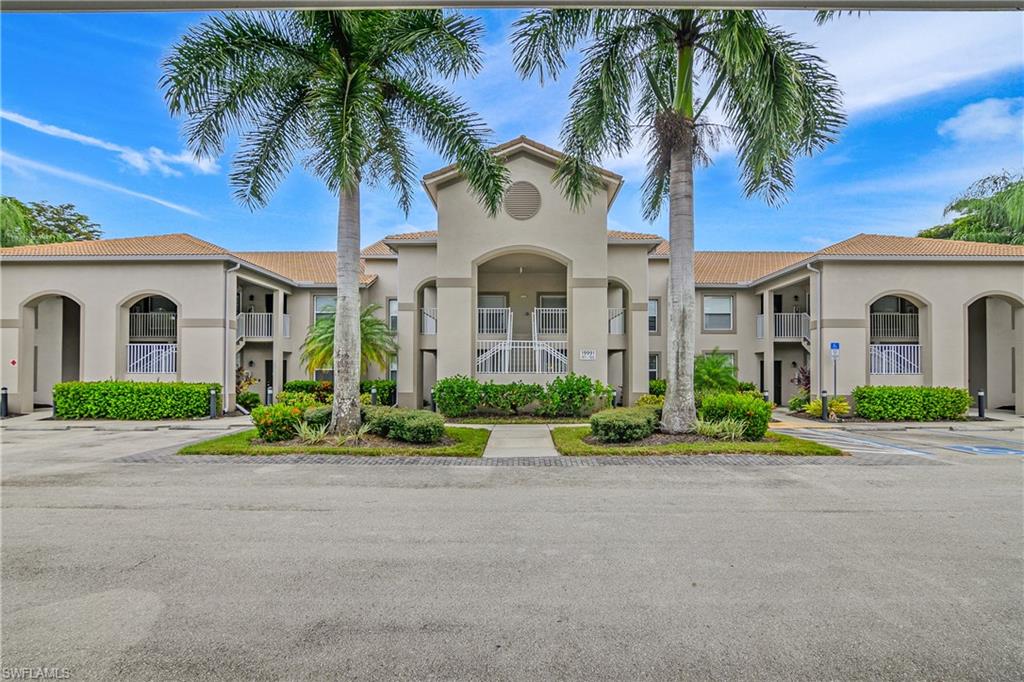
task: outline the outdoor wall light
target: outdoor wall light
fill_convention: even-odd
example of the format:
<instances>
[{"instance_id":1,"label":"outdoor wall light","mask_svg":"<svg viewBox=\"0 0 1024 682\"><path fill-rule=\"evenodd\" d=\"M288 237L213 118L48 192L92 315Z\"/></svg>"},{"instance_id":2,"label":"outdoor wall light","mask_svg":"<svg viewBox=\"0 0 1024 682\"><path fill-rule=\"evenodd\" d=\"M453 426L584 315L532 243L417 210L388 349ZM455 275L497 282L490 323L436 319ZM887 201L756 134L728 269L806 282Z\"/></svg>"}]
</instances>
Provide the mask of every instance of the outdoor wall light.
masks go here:
<instances>
[{"instance_id":1,"label":"outdoor wall light","mask_svg":"<svg viewBox=\"0 0 1024 682\"><path fill-rule=\"evenodd\" d=\"M252 368L256 365L255 364L253 360L249 360L247 364L248 364L248 367ZM795 362L794 365L795 367Z\"/></svg>"}]
</instances>

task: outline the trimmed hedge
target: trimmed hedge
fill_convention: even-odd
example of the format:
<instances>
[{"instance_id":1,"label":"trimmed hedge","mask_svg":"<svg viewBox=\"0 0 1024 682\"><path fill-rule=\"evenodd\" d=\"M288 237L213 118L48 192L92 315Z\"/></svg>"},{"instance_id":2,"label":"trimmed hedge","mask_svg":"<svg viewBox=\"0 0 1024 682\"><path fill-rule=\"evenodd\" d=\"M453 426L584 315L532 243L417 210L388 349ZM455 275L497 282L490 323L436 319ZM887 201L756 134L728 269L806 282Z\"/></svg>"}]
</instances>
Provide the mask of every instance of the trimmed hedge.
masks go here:
<instances>
[{"instance_id":1,"label":"trimmed hedge","mask_svg":"<svg viewBox=\"0 0 1024 682\"><path fill-rule=\"evenodd\" d=\"M464 416L476 410L483 400L483 390L481 384L475 379L461 375L456 375L438 380L434 386L434 399L438 410L445 416L455 418Z\"/></svg>"},{"instance_id":2,"label":"trimmed hedge","mask_svg":"<svg viewBox=\"0 0 1024 682\"><path fill-rule=\"evenodd\" d=\"M313 394L317 402L327 404L332 402L333 396L333 384L329 381L303 380L294 380L284 383L283 392L306 393Z\"/></svg>"},{"instance_id":3,"label":"trimmed hedge","mask_svg":"<svg viewBox=\"0 0 1024 682\"><path fill-rule=\"evenodd\" d=\"M236 400L237 404L250 411L261 404L261 399L258 393L250 391L238 393Z\"/></svg>"},{"instance_id":4,"label":"trimmed hedge","mask_svg":"<svg viewBox=\"0 0 1024 682\"><path fill-rule=\"evenodd\" d=\"M651 435L657 427L658 420L656 412L650 408L617 408L605 410L594 414L590 417L591 432L594 437L603 442L614 442L619 443L640 440Z\"/></svg>"},{"instance_id":5,"label":"trimmed hedge","mask_svg":"<svg viewBox=\"0 0 1024 682\"><path fill-rule=\"evenodd\" d=\"M611 405L614 393L612 388L585 375L571 373L557 377L548 384L540 401L538 413L545 416L566 417L581 417L594 411Z\"/></svg>"},{"instance_id":6,"label":"trimmed hedge","mask_svg":"<svg viewBox=\"0 0 1024 682\"><path fill-rule=\"evenodd\" d=\"M858 416L875 421L919 421L960 420L964 419L971 403L971 397L968 389L946 387L901 386L861 386L854 389L852 395L856 405L856 412Z\"/></svg>"},{"instance_id":7,"label":"trimmed hedge","mask_svg":"<svg viewBox=\"0 0 1024 682\"><path fill-rule=\"evenodd\" d=\"M838 417L843 417L850 413L850 406L846 399L842 396L834 396L828 399L828 408L830 413L834 413ZM807 414L814 417L822 417L822 401L819 397L804 405L804 409Z\"/></svg>"},{"instance_id":8,"label":"trimmed hedge","mask_svg":"<svg viewBox=\"0 0 1024 682\"><path fill-rule=\"evenodd\" d=\"M649 387L648 394L656 396L664 396L667 388L667 383L665 379L651 379L649 382Z\"/></svg>"},{"instance_id":9,"label":"trimmed hedge","mask_svg":"<svg viewBox=\"0 0 1024 682\"><path fill-rule=\"evenodd\" d=\"M368 380L360 382L360 394L371 394L371 389L376 388L378 404L391 406L396 403L397 384L395 381L386 379L379 379L377 380Z\"/></svg>"},{"instance_id":10,"label":"trimmed hedge","mask_svg":"<svg viewBox=\"0 0 1024 682\"><path fill-rule=\"evenodd\" d=\"M326 406L318 406L307 408L303 415L303 419L306 423L316 427L325 426L329 426L332 415L332 407L328 405Z\"/></svg>"},{"instance_id":11,"label":"trimmed hedge","mask_svg":"<svg viewBox=\"0 0 1024 682\"><path fill-rule=\"evenodd\" d=\"M759 395L751 393L709 393L702 396L699 412L700 419L711 421L718 421L727 417L742 421L745 425L744 436L745 440L760 440L764 438L771 418L772 406Z\"/></svg>"},{"instance_id":12,"label":"trimmed hedge","mask_svg":"<svg viewBox=\"0 0 1024 682\"><path fill-rule=\"evenodd\" d=\"M482 399L483 405L489 408L507 413L518 414L520 409L540 400L544 396L545 388L539 384L516 382L505 384L499 384L491 382L482 385Z\"/></svg>"},{"instance_id":13,"label":"trimmed hedge","mask_svg":"<svg viewBox=\"0 0 1024 682\"><path fill-rule=\"evenodd\" d=\"M214 388L217 393L217 412L221 410L220 385L211 383L99 381L95 382L66 382L55 385L53 391L55 414L58 418L75 419L155 420L164 419L185 419L209 416L209 391Z\"/></svg>"},{"instance_id":14,"label":"trimmed hedge","mask_svg":"<svg viewBox=\"0 0 1024 682\"><path fill-rule=\"evenodd\" d=\"M441 415L431 412L382 406L365 406L362 412L363 419L370 432L380 436L413 443L434 443L440 441L444 434L444 420Z\"/></svg>"}]
</instances>

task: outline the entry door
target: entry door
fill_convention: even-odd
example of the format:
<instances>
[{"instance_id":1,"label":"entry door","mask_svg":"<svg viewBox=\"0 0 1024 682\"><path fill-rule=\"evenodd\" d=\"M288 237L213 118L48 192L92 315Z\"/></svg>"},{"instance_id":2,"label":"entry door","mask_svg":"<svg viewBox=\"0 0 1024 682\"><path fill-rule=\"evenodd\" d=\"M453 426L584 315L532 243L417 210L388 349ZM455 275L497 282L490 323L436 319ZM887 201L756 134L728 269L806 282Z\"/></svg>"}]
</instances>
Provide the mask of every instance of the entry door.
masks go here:
<instances>
[{"instance_id":1,"label":"entry door","mask_svg":"<svg viewBox=\"0 0 1024 682\"><path fill-rule=\"evenodd\" d=\"M783 313L783 296L780 294L773 294L773 313Z\"/></svg>"},{"instance_id":2,"label":"entry door","mask_svg":"<svg viewBox=\"0 0 1024 682\"><path fill-rule=\"evenodd\" d=\"M773 365L773 402L777 404L781 404L782 384L782 360L774 360Z\"/></svg>"},{"instance_id":3,"label":"entry door","mask_svg":"<svg viewBox=\"0 0 1024 682\"><path fill-rule=\"evenodd\" d=\"M273 360L268 358L265 362L265 403L270 404L270 393L272 388L273 376Z\"/></svg>"}]
</instances>

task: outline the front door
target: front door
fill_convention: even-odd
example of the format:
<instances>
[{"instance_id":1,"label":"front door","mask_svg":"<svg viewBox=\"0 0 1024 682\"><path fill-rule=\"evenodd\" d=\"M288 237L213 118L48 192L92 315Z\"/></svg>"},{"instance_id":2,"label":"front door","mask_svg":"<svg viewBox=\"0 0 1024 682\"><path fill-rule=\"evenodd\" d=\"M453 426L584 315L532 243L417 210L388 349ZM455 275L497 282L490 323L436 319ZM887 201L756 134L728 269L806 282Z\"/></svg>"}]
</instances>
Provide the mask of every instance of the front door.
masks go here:
<instances>
[{"instance_id":1,"label":"front door","mask_svg":"<svg viewBox=\"0 0 1024 682\"><path fill-rule=\"evenodd\" d=\"M273 360L268 358L265 362L265 377L264 381L265 385L265 403L270 405L273 382Z\"/></svg>"},{"instance_id":2,"label":"front door","mask_svg":"<svg viewBox=\"0 0 1024 682\"><path fill-rule=\"evenodd\" d=\"M773 367L773 402L776 404L781 404L782 388L782 360L774 360Z\"/></svg>"}]
</instances>

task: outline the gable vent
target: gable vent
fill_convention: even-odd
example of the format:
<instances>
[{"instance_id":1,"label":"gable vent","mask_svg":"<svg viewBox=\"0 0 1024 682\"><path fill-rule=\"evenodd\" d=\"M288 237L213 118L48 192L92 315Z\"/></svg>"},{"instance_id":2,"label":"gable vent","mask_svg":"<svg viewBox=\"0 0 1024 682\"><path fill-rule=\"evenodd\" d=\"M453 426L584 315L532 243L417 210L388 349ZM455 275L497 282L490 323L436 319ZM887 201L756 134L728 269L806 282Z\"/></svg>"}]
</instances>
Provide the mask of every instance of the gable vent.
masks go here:
<instances>
[{"instance_id":1,"label":"gable vent","mask_svg":"<svg viewBox=\"0 0 1024 682\"><path fill-rule=\"evenodd\" d=\"M507 190L504 199L504 206L507 213L516 220L526 220L536 215L539 210L541 198L538 190L533 184L523 181L516 181L511 184Z\"/></svg>"}]
</instances>

